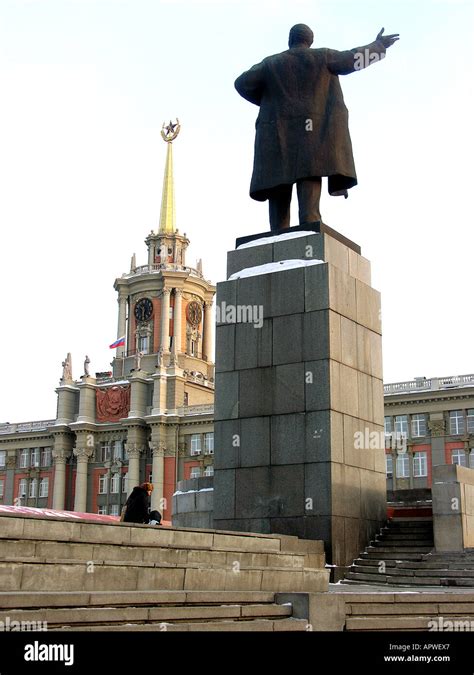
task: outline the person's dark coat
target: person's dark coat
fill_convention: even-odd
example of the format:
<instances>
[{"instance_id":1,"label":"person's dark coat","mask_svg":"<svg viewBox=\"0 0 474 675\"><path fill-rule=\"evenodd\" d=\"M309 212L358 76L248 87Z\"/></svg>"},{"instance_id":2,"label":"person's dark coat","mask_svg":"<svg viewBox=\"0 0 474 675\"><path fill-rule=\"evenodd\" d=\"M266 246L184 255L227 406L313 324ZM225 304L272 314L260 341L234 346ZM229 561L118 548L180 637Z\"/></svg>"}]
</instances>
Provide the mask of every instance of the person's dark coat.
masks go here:
<instances>
[{"instance_id":1,"label":"person's dark coat","mask_svg":"<svg viewBox=\"0 0 474 675\"><path fill-rule=\"evenodd\" d=\"M268 200L270 189L281 185L292 184L301 179L329 176L329 193L336 194L357 185L357 180L348 125L348 114L338 76L351 73L379 59L386 51L382 43L377 41L368 45L348 51L339 51L328 49L312 49L301 45L266 58L236 79L235 86L239 94L250 102L260 106L260 111L256 123L254 166L249 196L258 201ZM358 54L363 55L364 59L358 58Z\"/></svg>"},{"instance_id":2,"label":"person's dark coat","mask_svg":"<svg viewBox=\"0 0 474 675\"><path fill-rule=\"evenodd\" d=\"M149 510L150 502L148 494L144 488L138 486L134 487L126 502L126 509L123 522L127 522L144 524L149 522Z\"/></svg>"}]
</instances>

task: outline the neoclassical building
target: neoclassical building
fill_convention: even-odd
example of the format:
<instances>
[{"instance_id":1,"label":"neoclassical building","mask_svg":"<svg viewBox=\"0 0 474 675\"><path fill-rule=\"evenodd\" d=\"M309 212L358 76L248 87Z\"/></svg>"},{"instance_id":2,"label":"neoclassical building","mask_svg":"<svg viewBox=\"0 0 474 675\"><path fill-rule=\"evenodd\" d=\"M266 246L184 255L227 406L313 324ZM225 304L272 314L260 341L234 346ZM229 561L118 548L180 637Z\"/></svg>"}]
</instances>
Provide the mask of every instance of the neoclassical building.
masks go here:
<instances>
[{"instance_id":1,"label":"neoclassical building","mask_svg":"<svg viewBox=\"0 0 474 675\"><path fill-rule=\"evenodd\" d=\"M167 146L167 153L159 228L146 237L147 265L137 266L133 255L130 271L114 281L118 297L118 322L116 355L112 363L112 371L90 374L88 360L84 364L84 374L78 379L73 378L70 354L64 362L62 376L57 391L57 419L40 422L0 425L0 503L104 513L118 515L131 489L145 479L153 482L152 506L162 511L165 519L171 519L171 498L177 481L199 475L212 475L214 374L212 333L214 286L204 277L200 261L195 269L186 264L187 236L176 228L172 156L172 143L179 131L179 123L170 124L161 131Z\"/></svg>"}]
</instances>

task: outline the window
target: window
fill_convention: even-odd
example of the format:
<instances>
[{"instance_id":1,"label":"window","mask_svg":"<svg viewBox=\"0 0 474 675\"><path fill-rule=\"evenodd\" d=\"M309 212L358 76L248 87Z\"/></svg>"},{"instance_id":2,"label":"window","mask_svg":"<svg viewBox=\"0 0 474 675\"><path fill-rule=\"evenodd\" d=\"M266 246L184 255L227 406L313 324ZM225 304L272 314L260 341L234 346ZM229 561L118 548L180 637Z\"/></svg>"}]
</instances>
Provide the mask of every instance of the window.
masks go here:
<instances>
[{"instance_id":1,"label":"window","mask_svg":"<svg viewBox=\"0 0 474 675\"><path fill-rule=\"evenodd\" d=\"M45 447L47 448L43 448L41 455L41 466L44 467L48 467L51 465L52 449L49 447Z\"/></svg>"},{"instance_id":2,"label":"window","mask_svg":"<svg viewBox=\"0 0 474 675\"><path fill-rule=\"evenodd\" d=\"M411 420L412 430L412 437L414 438L426 436L426 414L417 414L412 416L412 422Z\"/></svg>"},{"instance_id":3,"label":"window","mask_svg":"<svg viewBox=\"0 0 474 675\"><path fill-rule=\"evenodd\" d=\"M201 468L199 467L192 467L190 473L190 478L192 479L197 478L201 476Z\"/></svg>"},{"instance_id":4,"label":"window","mask_svg":"<svg viewBox=\"0 0 474 675\"><path fill-rule=\"evenodd\" d=\"M4 480L0 480L0 498L3 498L4 496Z\"/></svg>"},{"instance_id":5,"label":"window","mask_svg":"<svg viewBox=\"0 0 474 675\"><path fill-rule=\"evenodd\" d=\"M103 443L101 446L101 462L105 462L110 460L111 451L110 450L110 445L107 443Z\"/></svg>"},{"instance_id":6,"label":"window","mask_svg":"<svg viewBox=\"0 0 474 675\"><path fill-rule=\"evenodd\" d=\"M402 454L398 455L396 465L397 478L405 478L409 477L409 458L407 452Z\"/></svg>"},{"instance_id":7,"label":"window","mask_svg":"<svg viewBox=\"0 0 474 675\"><path fill-rule=\"evenodd\" d=\"M3 450L1 451L0 452L0 468L4 468L6 465L6 452L7 451Z\"/></svg>"},{"instance_id":8,"label":"window","mask_svg":"<svg viewBox=\"0 0 474 675\"><path fill-rule=\"evenodd\" d=\"M28 467L29 463L29 449L22 449L20 455L20 468L24 468Z\"/></svg>"},{"instance_id":9,"label":"window","mask_svg":"<svg viewBox=\"0 0 474 675\"><path fill-rule=\"evenodd\" d=\"M427 464L427 452L415 452L413 458L413 477L425 477L428 475Z\"/></svg>"},{"instance_id":10,"label":"window","mask_svg":"<svg viewBox=\"0 0 474 675\"><path fill-rule=\"evenodd\" d=\"M30 481L29 488L29 492L28 494L29 498L35 498L37 495L37 486L38 484L37 479L34 479Z\"/></svg>"},{"instance_id":11,"label":"window","mask_svg":"<svg viewBox=\"0 0 474 675\"><path fill-rule=\"evenodd\" d=\"M107 478L107 474L101 474L99 478L99 494L106 494L107 492L107 486L108 482Z\"/></svg>"},{"instance_id":12,"label":"window","mask_svg":"<svg viewBox=\"0 0 474 675\"><path fill-rule=\"evenodd\" d=\"M106 515L107 513L107 507L104 505L100 506L99 505L97 513L100 515Z\"/></svg>"},{"instance_id":13,"label":"window","mask_svg":"<svg viewBox=\"0 0 474 675\"><path fill-rule=\"evenodd\" d=\"M143 353L144 354L148 354L149 338L148 336L140 336L138 340L138 351Z\"/></svg>"},{"instance_id":14,"label":"window","mask_svg":"<svg viewBox=\"0 0 474 675\"><path fill-rule=\"evenodd\" d=\"M33 448L31 452L31 466L34 467L39 467L40 465L40 448Z\"/></svg>"},{"instance_id":15,"label":"window","mask_svg":"<svg viewBox=\"0 0 474 675\"><path fill-rule=\"evenodd\" d=\"M474 433L474 409L468 409L467 414L467 429L468 433Z\"/></svg>"},{"instance_id":16,"label":"window","mask_svg":"<svg viewBox=\"0 0 474 675\"><path fill-rule=\"evenodd\" d=\"M113 455L113 459L116 460L122 460L123 458L123 450L122 441L118 440L114 441Z\"/></svg>"},{"instance_id":17,"label":"window","mask_svg":"<svg viewBox=\"0 0 474 675\"><path fill-rule=\"evenodd\" d=\"M388 454L386 454L386 471L387 477L393 477L393 459L392 455Z\"/></svg>"},{"instance_id":18,"label":"window","mask_svg":"<svg viewBox=\"0 0 474 675\"><path fill-rule=\"evenodd\" d=\"M451 411L450 414L450 435L459 435L464 433L465 426L464 423L464 418L463 411Z\"/></svg>"},{"instance_id":19,"label":"window","mask_svg":"<svg viewBox=\"0 0 474 675\"><path fill-rule=\"evenodd\" d=\"M404 435L406 438L408 435L408 415L395 416L395 430L397 434Z\"/></svg>"},{"instance_id":20,"label":"window","mask_svg":"<svg viewBox=\"0 0 474 675\"><path fill-rule=\"evenodd\" d=\"M465 467L467 466L467 460L465 451L462 449L456 449L452 451L451 458L452 464L454 464Z\"/></svg>"},{"instance_id":21,"label":"window","mask_svg":"<svg viewBox=\"0 0 474 675\"><path fill-rule=\"evenodd\" d=\"M114 504L110 506L110 515L117 516L121 513L119 511L119 506L118 504Z\"/></svg>"},{"instance_id":22,"label":"window","mask_svg":"<svg viewBox=\"0 0 474 675\"><path fill-rule=\"evenodd\" d=\"M474 468L474 448L472 448L470 449L469 458L469 466L470 468Z\"/></svg>"},{"instance_id":23,"label":"window","mask_svg":"<svg viewBox=\"0 0 474 675\"><path fill-rule=\"evenodd\" d=\"M215 433L211 432L210 433L206 433L204 436L204 442L205 454L214 454L214 434Z\"/></svg>"},{"instance_id":24,"label":"window","mask_svg":"<svg viewBox=\"0 0 474 675\"><path fill-rule=\"evenodd\" d=\"M40 482L39 497L47 497L49 492L49 478L42 478Z\"/></svg>"},{"instance_id":25,"label":"window","mask_svg":"<svg viewBox=\"0 0 474 675\"><path fill-rule=\"evenodd\" d=\"M392 417L385 417L384 421L385 429L385 434L391 434L393 430L392 423Z\"/></svg>"},{"instance_id":26,"label":"window","mask_svg":"<svg viewBox=\"0 0 474 675\"><path fill-rule=\"evenodd\" d=\"M191 355L194 356L195 354L195 341L192 340L191 343Z\"/></svg>"},{"instance_id":27,"label":"window","mask_svg":"<svg viewBox=\"0 0 474 675\"><path fill-rule=\"evenodd\" d=\"M111 488L110 492L115 494L119 493L120 483L120 474L117 473L112 476L111 483Z\"/></svg>"},{"instance_id":28,"label":"window","mask_svg":"<svg viewBox=\"0 0 474 675\"><path fill-rule=\"evenodd\" d=\"M201 435L199 434L194 434L192 435L191 436L191 455L197 455L201 454Z\"/></svg>"},{"instance_id":29,"label":"window","mask_svg":"<svg viewBox=\"0 0 474 675\"><path fill-rule=\"evenodd\" d=\"M214 474L214 467L211 465L210 465L206 467L204 471L204 476L213 476Z\"/></svg>"},{"instance_id":30,"label":"window","mask_svg":"<svg viewBox=\"0 0 474 675\"><path fill-rule=\"evenodd\" d=\"M148 477L148 481L146 482L153 483L153 475L151 472Z\"/></svg>"},{"instance_id":31,"label":"window","mask_svg":"<svg viewBox=\"0 0 474 675\"><path fill-rule=\"evenodd\" d=\"M122 493L126 493L128 490L128 473L123 473L122 476Z\"/></svg>"}]
</instances>

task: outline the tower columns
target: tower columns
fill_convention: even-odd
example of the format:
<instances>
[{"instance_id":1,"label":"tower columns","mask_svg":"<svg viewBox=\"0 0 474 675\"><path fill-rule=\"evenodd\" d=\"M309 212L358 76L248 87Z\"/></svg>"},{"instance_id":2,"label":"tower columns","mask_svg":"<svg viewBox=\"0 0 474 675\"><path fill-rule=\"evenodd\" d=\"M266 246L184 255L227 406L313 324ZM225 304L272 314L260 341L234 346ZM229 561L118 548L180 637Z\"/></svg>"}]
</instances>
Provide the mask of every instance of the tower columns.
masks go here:
<instances>
[{"instance_id":1,"label":"tower columns","mask_svg":"<svg viewBox=\"0 0 474 675\"><path fill-rule=\"evenodd\" d=\"M127 300L126 296L119 294L118 301L119 308L118 319L117 339L121 338L121 337L126 335L126 310ZM117 348L117 358L121 358L124 356L125 346L121 346Z\"/></svg>"},{"instance_id":2,"label":"tower columns","mask_svg":"<svg viewBox=\"0 0 474 675\"><path fill-rule=\"evenodd\" d=\"M169 320L170 298L170 288L163 288L162 293L161 316L161 336L160 345L164 352L169 352Z\"/></svg>"},{"instance_id":3,"label":"tower columns","mask_svg":"<svg viewBox=\"0 0 474 675\"><path fill-rule=\"evenodd\" d=\"M203 338L203 346L202 353L203 359L209 361L213 361L212 346L212 301L204 303L204 315Z\"/></svg>"},{"instance_id":4,"label":"tower columns","mask_svg":"<svg viewBox=\"0 0 474 675\"><path fill-rule=\"evenodd\" d=\"M152 472L154 489L151 496L151 509L156 510L163 511L164 483L164 458L165 448L163 440L154 444L150 444L152 451Z\"/></svg>"},{"instance_id":5,"label":"tower columns","mask_svg":"<svg viewBox=\"0 0 474 675\"><path fill-rule=\"evenodd\" d=\"M132 492L134 487L140 484L140 458L143 451L143 447L136 443L132 443L126 442L125 447L129 459L128 472L128 495Z\"/></svg>"},{"instance_id":6,"label":"tower columns","mask_svg":"<svg viewBox=\"0 0 474 675\"><path fill-rule=\"evenodd\" d=\"M77 459L76 474L74 511L83 512L87 512L87 493L88 471L88 463L94 452L93 434L85 432L77 432L76 446L74 449L74 455Z\"/></svg>"},{"instance_id":7,"label":"tower columns","mask_svg":"<svg viewBox=\"0 0 474 675\"><path fill-rule=\"evenodd\" d=\"M182 350L181 346L182 342L182 300L183 290L180 288L176 288L175 291L174 319L173 342L173 353L177 356Z\"/></svg>"},{"instance_id":8,"label":"tower columns","mask_svg":"<svg viewBox=\"0 0 474 675\"><path fill-rule=\"evenodd\" d=\"M54 446L52 451L52 455L54 466L53 509L60 510L65 510L66 481L66 463L72 453L73 442L73 438L72 434L59 431L54 433Z\"/></svg>"}]
</instances>

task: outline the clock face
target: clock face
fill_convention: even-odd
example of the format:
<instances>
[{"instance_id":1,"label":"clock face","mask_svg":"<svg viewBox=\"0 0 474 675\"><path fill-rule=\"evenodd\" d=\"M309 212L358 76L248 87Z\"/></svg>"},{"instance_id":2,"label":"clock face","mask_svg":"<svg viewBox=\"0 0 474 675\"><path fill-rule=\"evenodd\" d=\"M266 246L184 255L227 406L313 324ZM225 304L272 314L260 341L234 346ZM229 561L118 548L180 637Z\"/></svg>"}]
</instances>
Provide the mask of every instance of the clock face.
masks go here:
<instances>
[{"instance_id":1,"label":"clock face","mask_svg":"<svg viewBox=\"0 0 474 675\"><path fill-rule=\"evenodd\" d=\"M193 326L197 326L200 324L202 316L202 309L199 303L195 301L193 301L188 304L187 309L187 318L189 323Z\"/></svg>"},{"instance_id":2,"label":"clock face","mask_svg":"<svg viewBox=\"0 0 474 675\"><path fill-rule=\"evenodd\" d=\"M147 298L143 298L136 303L135 308L135 318L139 321L146 321L150 319L153 313L153 305L151 300Z\"/></svg>"}]
</instances>

